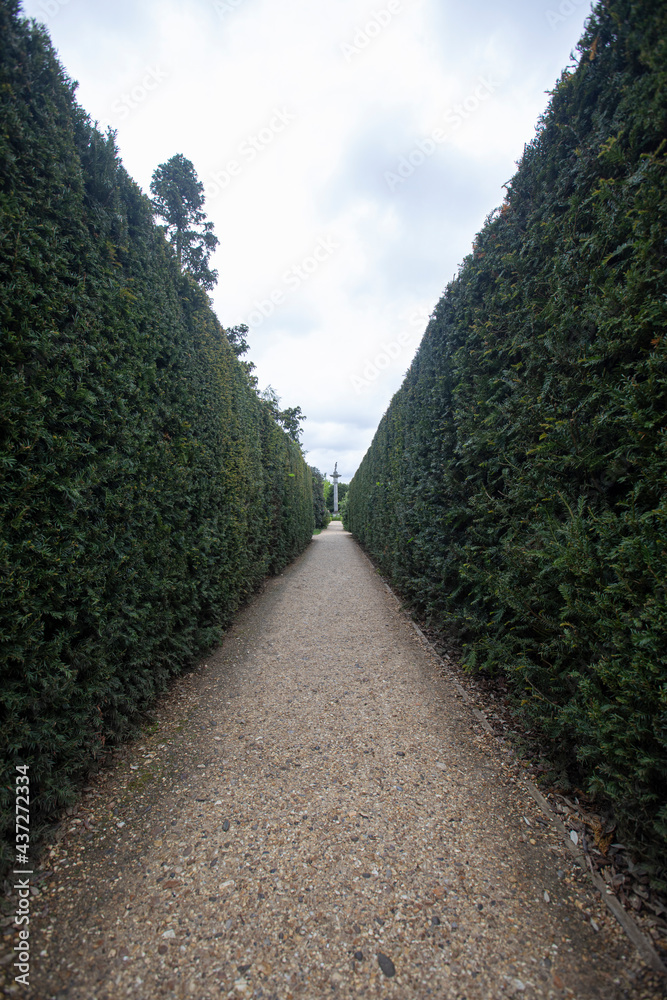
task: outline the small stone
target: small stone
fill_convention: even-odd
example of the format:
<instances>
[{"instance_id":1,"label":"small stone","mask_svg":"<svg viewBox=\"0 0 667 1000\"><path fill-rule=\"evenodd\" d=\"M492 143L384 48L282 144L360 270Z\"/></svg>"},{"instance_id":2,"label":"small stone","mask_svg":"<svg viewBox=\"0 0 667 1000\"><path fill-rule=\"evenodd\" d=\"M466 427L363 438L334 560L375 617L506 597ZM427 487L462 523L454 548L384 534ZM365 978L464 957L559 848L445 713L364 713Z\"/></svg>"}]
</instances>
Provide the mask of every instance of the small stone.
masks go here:
<instances>
[{"instance_id":1,"label":"small stone","mask_svg":"<svg viewBox=\"0 0 667 1000\"><path fill-rule=\"evenodd\" d=\"M226 819L223 823L222 825L222 829L225 833L229 830L230 826L230 822Z\"/></svg>"},{"instance_id":2,"label":"small stone","mask_svg":"<svg viewBox=\"0 0 667 1000\"><path fill-rule=\"evenodd\" d=\"M441 923L440 919L437 915L433 915L431 918L431 923L433 926L437 926Z\"/></svg>"},{"instance_id":3,"label":"small stone","mask_svg":"<svg viewBox=\"0 0 667 1000\"><path fill-rule=\"evenodd\" d=\"M172 929L170 929L164 932L163 931L162 937L166 939L175 939L176 935L175 931Z\"/></svg>"},{"instance_id":4,"label":"small stone","mask_svg":"<svg viewBox=\"0 0 667 1000\"><path fill-rule=\"evenodd\" d=\"M545 902L548 903L550 902L550 896L548 892L549 891L544 890L543 897Z\"/></svg>"},{"instance_id":5,"label":"small stone","mask_svg":"<svg viewBox=\"0 0 667 1000\"><path fill-rule=\"evenodd\" d=\"M393 961L388 957L382 953L378 953L377 957L380 968L384 975L388 978L394 977L396 970Z\"/></svg>"},{"instance_id":6,"label":"small stone","mask_svg":"<svg viewBox=\"0 0 667 1000\"><path fill-rule=\"evenodd\" d=\"M354 952L354 958L358 961L364 961L364 955L362 951L358 950Z\"/></svg>"}]
</instances>

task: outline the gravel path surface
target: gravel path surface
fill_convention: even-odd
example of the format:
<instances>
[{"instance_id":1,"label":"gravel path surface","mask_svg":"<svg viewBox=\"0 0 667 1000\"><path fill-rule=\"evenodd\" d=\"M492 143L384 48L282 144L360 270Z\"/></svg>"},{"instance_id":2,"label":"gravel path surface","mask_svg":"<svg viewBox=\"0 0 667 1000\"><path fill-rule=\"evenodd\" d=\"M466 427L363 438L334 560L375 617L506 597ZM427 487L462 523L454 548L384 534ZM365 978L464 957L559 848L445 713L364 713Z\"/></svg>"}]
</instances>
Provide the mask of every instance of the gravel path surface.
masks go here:
<instances>
[{"instance_id":1,"label":"gravel path surface","mask_svg":"<svg viewBox=\"0 0 667 1000\"><path fill-rule=\"evenodd\" d=\"M244 609L220 647L162 698L153 730L123 749L115 763L94 780L48 855L51 874L33 901L30 990L9 986L14 995L75 1000L184 997L295 998L474 998L516 997L637 998L649 996L643 966L544 820L496 738L485 734L433 656L425 648L350 535L334 522L299 559Z\"/></svg>"}]
</instances>

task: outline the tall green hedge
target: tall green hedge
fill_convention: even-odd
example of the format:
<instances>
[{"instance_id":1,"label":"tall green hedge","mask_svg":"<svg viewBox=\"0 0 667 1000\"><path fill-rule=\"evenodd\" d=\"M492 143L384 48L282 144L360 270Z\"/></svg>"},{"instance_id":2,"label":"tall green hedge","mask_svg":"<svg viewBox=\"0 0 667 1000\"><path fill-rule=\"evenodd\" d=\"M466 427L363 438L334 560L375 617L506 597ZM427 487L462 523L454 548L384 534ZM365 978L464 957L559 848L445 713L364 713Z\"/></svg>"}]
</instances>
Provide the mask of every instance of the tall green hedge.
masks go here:
<instances>
[{"instance_id":1,"label":"tall green hedge","mask_svg":"<svg viewBox=\"0 0 667 1000\"><path fill-rule=\"evenodd\" d=\"M0 324L2 337L0 383L0 657L1 811L3 831L11 833L15 764L30 764L33 824L68 802L91 757L126 733L167 680L218 639L241 602L267 574L277 572L309 543L313 528L312 476L297 444L287 436L258 397L200 288L177 268L173 254L153 222L150 203L120 165L112 136L101 136L75 101L74 89L58 63L45 30L20 19L14 0L0 0Z\"/></svg>"},{"instance_id":2,"label":"tall green hedge","mask_svg":"<svg viewBox=\"0 0 667 1000\"><path fill-rule=\"evenodd\" d=\"M531 723L542 731L545 747L565 749L577 759L590 788L612 800L626 836L664 871L667 842L667 258L667 6L660 0L607 0L595 8L580 44L577 69L564 72L499 210L491 214L458 275L441 298L403 385L395 396L350 487L348 524L398 587L428 619L459 639L468 665L506 673Z\"/></svg>"}]
</instances>

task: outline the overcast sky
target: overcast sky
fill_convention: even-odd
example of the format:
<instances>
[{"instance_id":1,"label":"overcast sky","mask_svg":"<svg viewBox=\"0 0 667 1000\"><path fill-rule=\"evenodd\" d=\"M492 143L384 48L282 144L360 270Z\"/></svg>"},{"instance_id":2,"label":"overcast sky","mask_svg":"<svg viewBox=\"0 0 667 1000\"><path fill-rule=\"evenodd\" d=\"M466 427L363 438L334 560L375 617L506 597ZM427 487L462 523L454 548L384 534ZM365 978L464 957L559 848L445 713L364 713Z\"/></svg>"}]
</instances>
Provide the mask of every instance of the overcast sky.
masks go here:
<instances>
[{"instance_id":1,"label":"overcast sky","mask_svg":"<svg viewBox=\"0 0 667 1000\"><path fill-rule=\"evenodd\" d=\"M306 416L303 440L308 462L331 474L336 460L345 482L353 475L410 363L435 304L470 248L487 215L503 201L502 185L510 179L561 72L569 63L591 5L585 0L359 0L24 0L23 13L46 24L68 74L79 83L78 100L94 120L117 129L117 144L126 169L147 194L154 168L178 152L192 160L207 193L206 211L221 242L212 262L221 275L212 299L223 326L249 323L251 351L261 389L271 383L285 406L300 405Z\"/></svg>"}]
</instances>

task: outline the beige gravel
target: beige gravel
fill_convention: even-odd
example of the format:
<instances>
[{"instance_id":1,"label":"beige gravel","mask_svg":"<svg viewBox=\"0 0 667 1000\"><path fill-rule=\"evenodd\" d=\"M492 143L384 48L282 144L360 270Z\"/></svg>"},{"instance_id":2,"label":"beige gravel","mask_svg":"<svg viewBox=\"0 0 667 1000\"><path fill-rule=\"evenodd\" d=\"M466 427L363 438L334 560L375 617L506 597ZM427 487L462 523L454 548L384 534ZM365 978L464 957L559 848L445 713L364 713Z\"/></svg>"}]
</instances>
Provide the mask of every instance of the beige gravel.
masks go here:
<instances>
[{"instance_id":1,"label":"beige gravel","mask_svg":"<svg viewBox=\"0 0 667 1000\"><path fill-rule=\"evenodd\" d=\"M506 748L483 730L433 656L423 645L350 535L334 522L299 559L245 608L219 648L161 699L156 724L94 780L45 858L51 872L33 901L31 990L15 987L16 995L73 1000L185 997L206 998L455 998L538 997L614 998L654 996L644 967L526 791Z\"/></svg>"}]
</instances>

